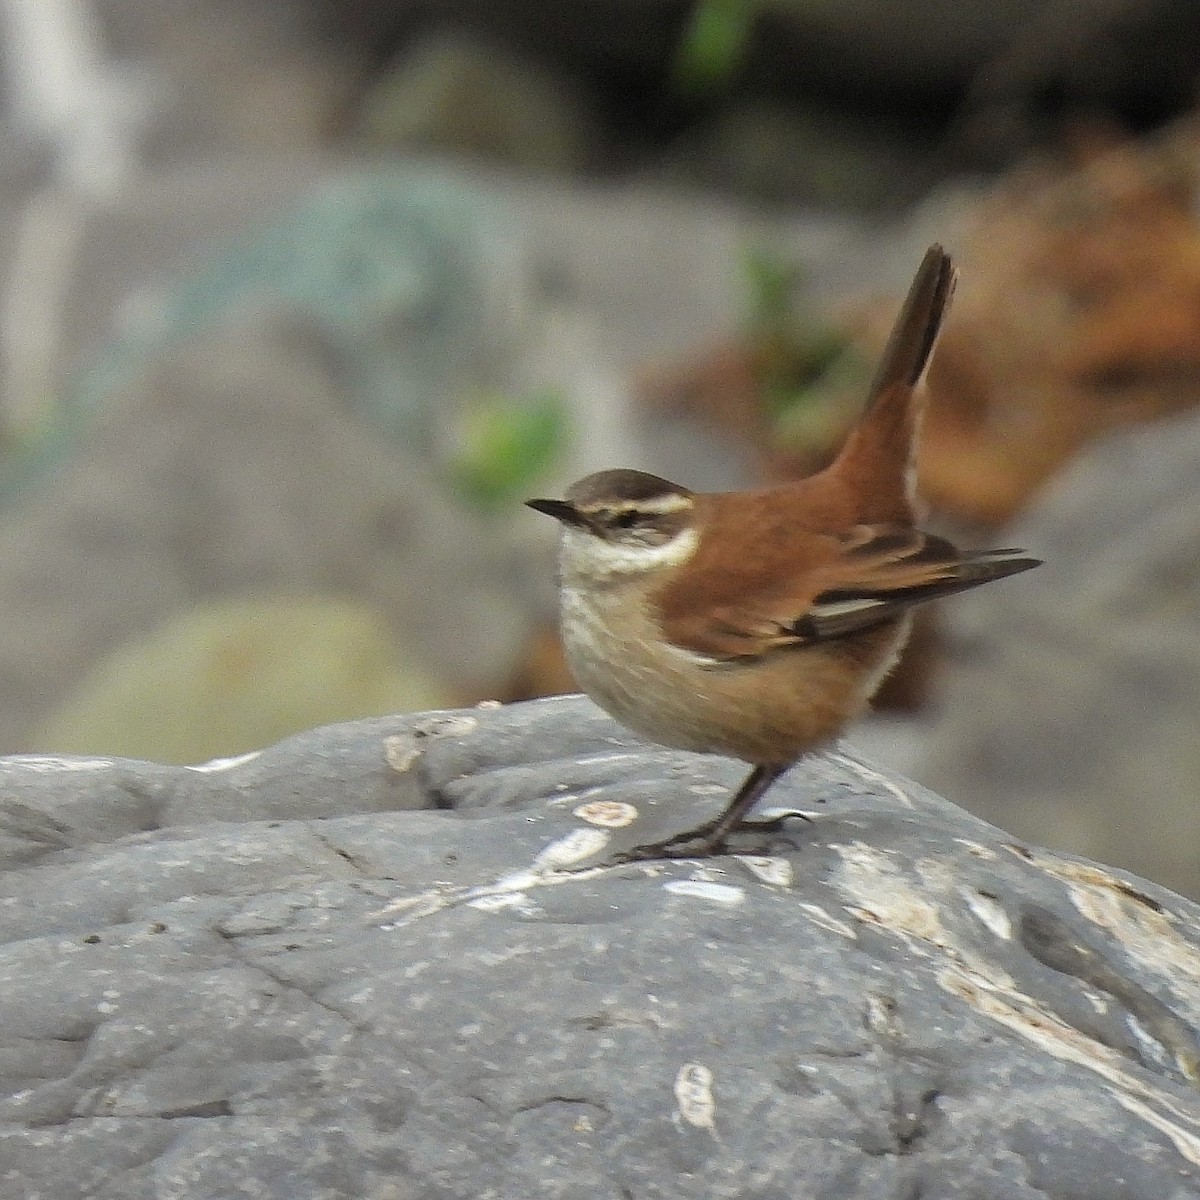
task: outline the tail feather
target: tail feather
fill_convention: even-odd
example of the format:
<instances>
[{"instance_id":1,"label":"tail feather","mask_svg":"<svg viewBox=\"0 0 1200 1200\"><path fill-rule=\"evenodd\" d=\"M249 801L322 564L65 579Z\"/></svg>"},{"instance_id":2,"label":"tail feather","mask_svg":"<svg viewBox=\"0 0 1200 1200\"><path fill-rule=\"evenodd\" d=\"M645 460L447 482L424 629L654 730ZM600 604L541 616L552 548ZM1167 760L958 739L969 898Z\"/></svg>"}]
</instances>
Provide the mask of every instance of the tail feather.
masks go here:
<instances>
[{"instance_id":1,"label":"tail feather","mask_svg":"<svg viewBox=\"0 0 1200 1200\"><path fill-rule=\"evenodd\" d=\"M956 274L950 257L936 244L926 252L890 336L870 390L866 409L831 469L843 476L849 492L861 501L857 517L864 521L911 521L914 515L916 451L921 407L918 393L954 290Z\"/></svg>"},{"instance_id":2,"label":"tail feather","mask_svg":"<svg viewBox=\"0 0 1200 1200\"><path fill-rule=\"evenodd\" d=\"M917 387L925 371L953 293L957 276L950 257L939 244L928 249L913 280L902 308L894 324L868 395L868 407L872 406L895 385L910 388Z\"/></svg>"}]
</instances>

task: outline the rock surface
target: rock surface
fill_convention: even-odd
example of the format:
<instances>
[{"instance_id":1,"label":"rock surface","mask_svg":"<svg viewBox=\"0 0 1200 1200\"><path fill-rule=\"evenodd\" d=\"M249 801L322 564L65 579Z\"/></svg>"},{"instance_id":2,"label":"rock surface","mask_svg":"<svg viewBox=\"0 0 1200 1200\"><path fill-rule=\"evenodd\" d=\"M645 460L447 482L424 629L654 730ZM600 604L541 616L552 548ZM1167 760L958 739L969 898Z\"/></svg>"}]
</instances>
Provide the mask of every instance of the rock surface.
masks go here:
<instances>
[{"instance_id":1,"label":"rock surface","mask_svg":"<svg viewBox=\"0 0 1200 1200\"><path fill-rule=\"evenodd\" d=\"M946 613L956 655L929 731L930 745L909 767L919 780L1026 837L1120 864L1194 897L1200 895L1200 853L1196 840L1195 797L1200 768L1200 497L1195 465L1200 454L1200 417L1192 414L1117 434L1093 447L1040 498L1034 511L1004 537L1047 560L1022 588L968 595Z\"/></svg>"},{"instance_id":2,"label":"rock surface","mask_svg":"<svg viewBox=\"0 0 1200 1200\"><path fill-rule=\"evenodd\" d=\"M915 786L880 774L842 747L806 761L770 794L775 822L737 836L737 857L619 863L622 852L708 818L741 772L737 763L646 748L578 697L513 707L375 719L313 731L251 756L185 769L112 759L3 759L0 1000L0 1195L72 1200L226 1197L449 1198L935 1197L1183 1200L1200 1194L1200 943L1197 906L1119 872L1024 845Z\"/></svg>"}]
</instances>

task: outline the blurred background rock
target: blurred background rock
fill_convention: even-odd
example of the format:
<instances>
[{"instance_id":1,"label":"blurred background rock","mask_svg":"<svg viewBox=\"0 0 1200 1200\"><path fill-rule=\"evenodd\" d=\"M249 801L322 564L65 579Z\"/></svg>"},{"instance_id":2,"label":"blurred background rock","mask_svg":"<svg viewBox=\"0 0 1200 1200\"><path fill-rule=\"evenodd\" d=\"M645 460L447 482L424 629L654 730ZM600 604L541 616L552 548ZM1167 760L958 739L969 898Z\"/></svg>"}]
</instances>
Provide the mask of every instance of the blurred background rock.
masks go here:
<instances>
[{"instance_id":1,"label":"blurred background rock","mask_svg":"<svg viewBox=\"0 0 1200 1200\"><path fill-rule=\"evenodd\" d=\"M933 0L818 5L795 0L405 2L378 0L1 0L7 88L0 130L0 751L59 750L190 761L252 749L297 728L378 711L514 698L569 686L553 639L553 532L518 502L602 465L636 465L705 489L789 476L824 462L854 414L897 297L927 241L945 241L964 267L961 295L936 365L922 482L940 522L962 539L1026 545L1049 561L1042 571L951 605L928 621L876 717L853 734L879 757L1019 835L1108 860L1199 895L1200 682L1200 378L1200 142L1194 122L1200 29L1186 0L1012 0L980 7Z\"/></svg>"}]
</instances>

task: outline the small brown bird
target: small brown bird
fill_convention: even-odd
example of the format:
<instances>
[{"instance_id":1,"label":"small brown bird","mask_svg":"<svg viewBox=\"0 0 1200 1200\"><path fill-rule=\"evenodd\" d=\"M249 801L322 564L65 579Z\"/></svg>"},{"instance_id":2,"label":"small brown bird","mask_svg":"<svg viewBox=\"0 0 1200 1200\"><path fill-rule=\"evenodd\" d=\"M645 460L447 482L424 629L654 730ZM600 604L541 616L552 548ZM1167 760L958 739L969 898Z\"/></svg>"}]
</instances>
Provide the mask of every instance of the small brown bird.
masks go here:
<instances>
[{"instance_id":1,"label":"small brown bird","mask_svg":"<svg viewBox=\"0 0 1200 1200\"><path fill-rule=\"evenodd\" d=\"M655 742L685 750L730 755L754 766L720 818L652 850L663 855L708 853L718 848L773 782L803 754L831 740L862 710L897 658L908 634L911 607L1040 565L1014 549L967 553L916 527L915 456L923 399L922 381L957 278L949 257L936 245L926 253L885 350L864 415L831 466L807 479L758 490L701 494L634 470L605 470L572 484L563 500L535 499L527 504L561 522L560 575L562 636L570 669L586 693L620 722Z\"/></svg>"}]
</instances>

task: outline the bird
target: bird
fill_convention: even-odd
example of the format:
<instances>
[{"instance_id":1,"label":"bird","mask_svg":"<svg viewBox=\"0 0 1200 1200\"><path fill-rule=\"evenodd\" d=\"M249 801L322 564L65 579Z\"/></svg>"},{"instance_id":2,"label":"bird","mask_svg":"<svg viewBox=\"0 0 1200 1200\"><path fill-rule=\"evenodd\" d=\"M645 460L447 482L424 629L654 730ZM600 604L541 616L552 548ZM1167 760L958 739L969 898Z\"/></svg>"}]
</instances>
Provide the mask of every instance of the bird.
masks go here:
<instances>
[{"instance_id":1,"label":"bird","mask_svg":"<svg viewBox=\"0 0 1200 1200\"><path fill-rule=\"evenodd\" d=\"M649 849L655 856L688 857L717 853L775 781L804 755L828 745L861 712L896 661L909 634L913 607L1037 567L1041 561L1012 548L967 553L920 527L915 468L928 367L958 276L949 255L937 244L925 253L882 355L861 416L829 466L803 479L741 491L701 493L639 470L600 470L569 486L562 499L530 499L528 506L559 521L560 635L568 665L584 693L619 722L648 740L677 749L734 757L752 769L717 818Z\"/></svg>"}]
</instances>

